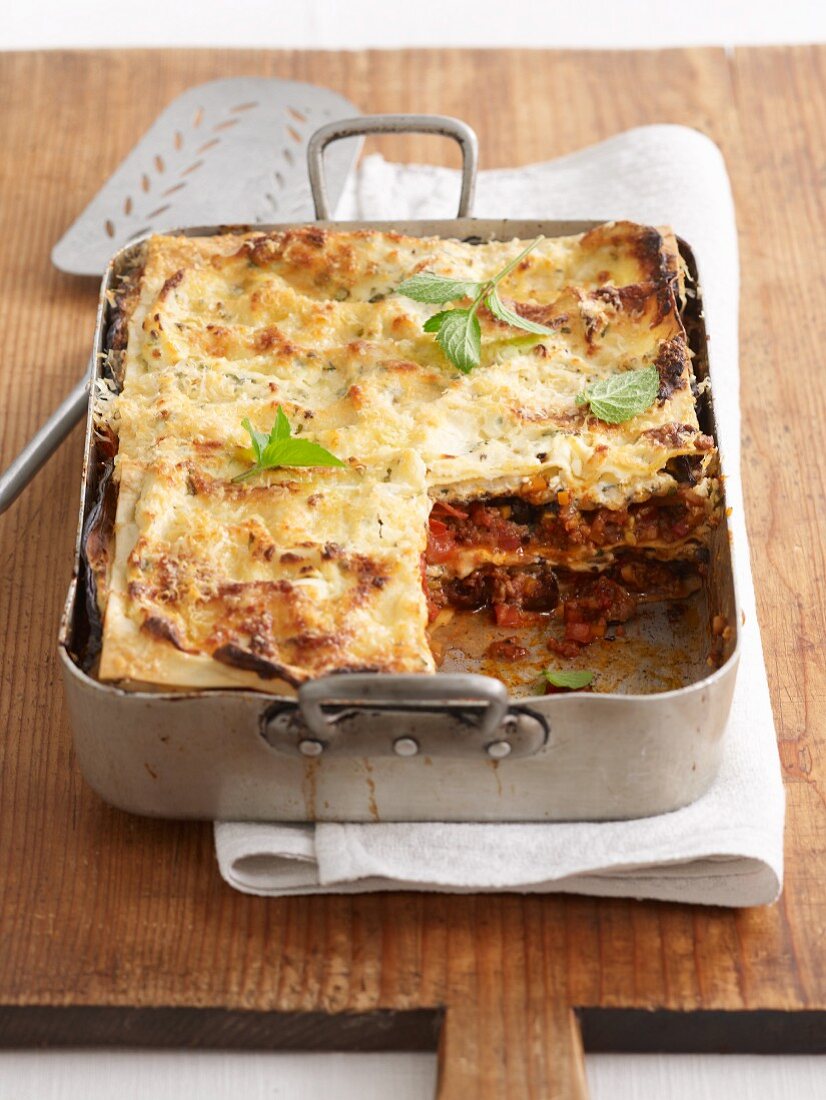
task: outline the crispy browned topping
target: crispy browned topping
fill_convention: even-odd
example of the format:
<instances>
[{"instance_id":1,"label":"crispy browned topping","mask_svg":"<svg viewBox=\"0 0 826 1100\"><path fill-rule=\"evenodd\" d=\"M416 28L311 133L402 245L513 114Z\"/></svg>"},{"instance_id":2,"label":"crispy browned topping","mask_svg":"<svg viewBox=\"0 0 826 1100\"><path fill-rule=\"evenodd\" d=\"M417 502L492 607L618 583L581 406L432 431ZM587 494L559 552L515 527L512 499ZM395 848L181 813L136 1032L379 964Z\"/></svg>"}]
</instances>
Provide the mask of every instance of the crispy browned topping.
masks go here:
<instances>
[{"instance_id":1,"label":"crispy browned topping","mask_svg":"<svg viewBox=\"0 0 826 1100\"><path fill-rule=\"evenodd\" d=\"M681 336L667 342L660 350L655 363L660 376L660 386L657 398L661 401L667 400L676 390L685 388L688 383L686 375L686 368L688 361L688 354L685 342Z\"/></svg>"}]
</instances>

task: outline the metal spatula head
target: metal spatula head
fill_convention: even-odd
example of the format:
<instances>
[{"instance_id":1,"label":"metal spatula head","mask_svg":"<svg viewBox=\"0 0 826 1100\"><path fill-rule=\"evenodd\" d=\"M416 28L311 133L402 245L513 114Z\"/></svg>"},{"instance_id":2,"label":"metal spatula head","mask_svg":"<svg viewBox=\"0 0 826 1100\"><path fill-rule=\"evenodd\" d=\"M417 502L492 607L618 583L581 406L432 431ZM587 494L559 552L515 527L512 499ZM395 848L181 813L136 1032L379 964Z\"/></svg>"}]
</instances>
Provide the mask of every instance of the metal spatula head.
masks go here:
<instances>
[{"instance_id":1,"label":"metal spatula head","mask_svg":"<svg viewBox=\"0 0 826 1100\"><path fill-rule=\"evenodd\" d=\"M64 272L86 275L100 275L114 251L147 232L190 226L248 224L311 220L314 215L307 175L306 148L309 137L321 124L359 114L358 109L343 97L327 89L308 84L275 79L242 77L213 81L187 90L169 105L53 249L52 260ZM333 202L337 202L360 151L360 139L336 143L326 158L327 185Z\"/></svg>"}]
</instances>

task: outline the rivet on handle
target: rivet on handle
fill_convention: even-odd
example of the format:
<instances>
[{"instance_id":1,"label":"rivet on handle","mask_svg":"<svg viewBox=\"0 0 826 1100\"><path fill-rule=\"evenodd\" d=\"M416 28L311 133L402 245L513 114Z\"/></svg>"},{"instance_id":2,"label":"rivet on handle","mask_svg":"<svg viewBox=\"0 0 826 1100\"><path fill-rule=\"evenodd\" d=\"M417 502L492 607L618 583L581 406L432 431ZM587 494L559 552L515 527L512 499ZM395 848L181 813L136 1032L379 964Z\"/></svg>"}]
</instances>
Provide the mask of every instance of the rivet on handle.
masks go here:
<instances>
[{"instance_id":1,"label":"rivet on handle","mask_svg":"<svg viewBox=\"0 0 826 1100\"><path fill-rule=\"evenodd\" d=\"M324 750L324 743L318 740L305 738L298 742L298 748L302 755L312 758L320 756Z\"/></svg>"},{"instance_id":2,"label":"rivet on handle","mask_svg":"<svg viewBox=\"0 0 826 1100\"><path fill-rule=\"evenodd\" d=\"M400 737L394 743L394 752L401 757L411 757L417 755L419 751L419 746L416 740L410 737Z\"/></svg>"},{"instance_id":3,"label":"rivet on handle","mask_svg":"<svg viewBox=\"0 0 826 1100\"><path fill-rule=\"evenodd\" d=\"M486 750L489 756L496 760L502 759L511 754L511 746L509 742L502 740L491 742L487 745Z\"/></svg>"}]
</instances>

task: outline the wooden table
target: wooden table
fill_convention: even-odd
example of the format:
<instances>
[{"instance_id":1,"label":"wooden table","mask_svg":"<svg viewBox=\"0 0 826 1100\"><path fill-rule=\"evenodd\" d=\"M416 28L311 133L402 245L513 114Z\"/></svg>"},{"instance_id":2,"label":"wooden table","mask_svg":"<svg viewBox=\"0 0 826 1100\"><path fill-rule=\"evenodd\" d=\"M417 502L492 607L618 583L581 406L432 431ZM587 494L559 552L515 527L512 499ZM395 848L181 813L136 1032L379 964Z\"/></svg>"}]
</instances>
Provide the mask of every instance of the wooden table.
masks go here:
<instances>
[{"instance_id":1,"label":"wooden table","mask_svg":"<svg viewBox=\"0 0 826 1100\"><path fill-rule=\"evenodd\" d=\"M760 617L789 802L786 889L777 906L743 912L573 897L383 895L264 901L234 893L218 878L209 825L145 821L108 809L85 786L74 762L55 653L55 633L71 565L82 440L79 430L0 524L0 875L0 1043L105 1042L315 1048L440 1048L440 1097L584 1097L582 1042L600 1049L826 1049L826 603L823 598L826 500L826 366L824 173L826 166L826 47L605 53L392 51L387 53L117 52L0 54L0 332L6 349L0 367L1 462L7 462L80 374L89 350L97 289L94 281L61 275L49 264L50 247L169 100L185 88L217 76L259 74L314 81L338 90L369 111L438 111L463 116L480 134L483 167L518 164L560 155L634 125L673 120L703 129L724 148L738 205L743 267L742 348L745 489ZM381 151L398 159L433 159L453 154L431 138L386 140Z\"/></svg>"}]
</instances>

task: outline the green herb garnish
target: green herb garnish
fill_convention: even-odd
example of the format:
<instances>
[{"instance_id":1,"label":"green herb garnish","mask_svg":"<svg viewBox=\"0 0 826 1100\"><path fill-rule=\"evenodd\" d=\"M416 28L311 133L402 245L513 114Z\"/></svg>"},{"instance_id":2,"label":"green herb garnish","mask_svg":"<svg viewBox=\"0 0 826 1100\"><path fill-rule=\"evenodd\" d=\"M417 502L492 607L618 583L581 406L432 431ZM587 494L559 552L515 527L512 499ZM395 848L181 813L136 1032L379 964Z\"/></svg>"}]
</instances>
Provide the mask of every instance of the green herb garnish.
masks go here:
<instances>
[{"instance_id":1,"label":"green herb garnish","mask_svg":"<svg viewBox=\"0 0 826 1100\"><path fill-rule=\"evenodd\" d=\"M476 312L477 302L469 309L454 309L440 312L431 317L423 326L425 332L436 334L436 339L445 354L461 372L467 373L479 364L481 356L481 328Z\"/></svg>"},{"instance_id":2,"label":"green herb garnish","mask_svg":"<svg viewBox=\"0 0 826 1100\"><path fill-rule=\"evenodd\" d=\"M398 288L396 292L420 302L435 304L441 304L467 297L475 297L481 285L477 282L457 280L425 271L406 279Z\"/></svg>"},{"instance_id":3,"label":"green herb garnish","mask_svg":"<svg viewBox=\"0 0 826 1100\"><path fill-rule=\"evenodd\" d=\"M244 418L242 425L250 436L252 449L255 457L255 464L247 470L233 478L233 482L239 482L265 470L280 467L341 467L346 464L321 446L308 440L293 438L287 418L279 404L276 413L276 418L272 429L269 434L256 431L252 426L248 418Z\"/></svg>"},{"instance_id":4,"label":"green herb garnish","mask_svg":"<svg viewBox=\"0 0 826 1100\"><path fill-rule=\"evenodd\" d=\"M576 401L578 405L588 404L592 413L605 422L615 424L623 422L647 410L653 404L659 391L660 379L656 365L644 368L615 374L591 384L577 396Z\"/></svg>"},{"instance_id":5,"label":"green herb garnish","mask_svg":"<svg viewBox=\"0 0 826 1100\"><path fill-rule=\"evenodd\" d=\"M473 299L470 307L442 311L429 318L423 327L425 332L435 333L437 341L447 357L464 374L480 364L481 357L481 329L477 313L483 302L496 318L512 326L534 334L552 335L552 329L524 318L504 304L498 296L497 286L543 238L539 237L529 245L496 275L485 282L466 281L443 277L426 271L411 277L399 285L396 292L416 301L432 304L444 304L466 298Z\"/></svg>"},{"instance_id":6,"label":"green herb garnish","mask_svg":"<svg viewBox=\"0 0 826 1100\"><path fill-rule=\"evenodd\" d=\"M581 689L591 684L595 674L590 670L563 670L547 669L542 671L542 676L553 686L575 690Z\"/></svg>"}]
</instances>

